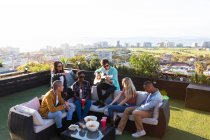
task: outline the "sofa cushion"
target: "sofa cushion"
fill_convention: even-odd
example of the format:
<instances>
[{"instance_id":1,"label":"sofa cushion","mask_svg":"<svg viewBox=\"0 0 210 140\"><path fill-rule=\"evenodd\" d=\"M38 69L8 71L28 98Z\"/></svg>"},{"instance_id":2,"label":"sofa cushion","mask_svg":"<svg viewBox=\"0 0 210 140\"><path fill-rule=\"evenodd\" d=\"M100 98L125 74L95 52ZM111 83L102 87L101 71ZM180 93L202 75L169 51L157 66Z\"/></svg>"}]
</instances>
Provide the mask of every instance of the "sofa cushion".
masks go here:
<instances>
[{"instance_id":1,"label":"sofa cushion","mask_svg":"<svg viewBox=\"0 0 210 140\"><path fill-rule=\"evenodd\" d=\"M146 99L148 95L147 92L141 91L137 91L137 96L136 105L139 106L140 106L145 99Z\"/></svg>"},{"instance_id":2,"label":"sofa cushion","mask_svg":"<svg viewBox=\"0 0 210 140\"><path fill-rule=\"evenodd\" d=\"M98 100L97 87L96 86L92 86L91 91L91 98L92 100L97 101ZM120 91L115 91L114 93L114 97L118 94L122 92ZM105 90L102 90L102 94L105 94ZM113 97L111 96L107 97L109 98Z\"/></svg>"},{"instance_id":3,"label":"sofa cushion","mask_svg":"<svg viewBox=\"0 0 210 140\"><path fill-rule=\"evenodd\" d=\"M32 115L33 119L34 126L35 125L43 125L44 123L43 119L42 118L38 112L39 111L37 111L34 109L21 105L17 105L16 104L15 109L20 112L25 114Z\"/></svg>"},{"instance_id":4,"label":"sofa cushion","mask_svg":"<svg viewBox=\"0 0 210 140\"><path fill-rule=\"evenodd\" d=\"M44 123L43 125L38 126L34 126L34 132L37 133L38 133L47 128L51 126L55 123L53 119L43 119ZM62 118L66 117L67 113L65 111L64 113L63 111Z\"/></svg>"},{"instance_id":5,"label":"sofa cushion","mask_svg":"<svg viewBox=\"0 0 210 140\"><path fill-rule=\"evenodd\" d=\"M158 104L154 109L153 114L153 118L158 120L159 116L159 110L160 106L164 103L162 102Z\"/></svg>"},{"instance_id":6,"label":"sofa cushion","mask_svg":"<svg viewBox=\"0 0 210 140\"><path fill-rule=\"evenodd\" d=\"M22 105L33 109L37 111L38 111L38 110L40 107L40 103L38 97L36 97L31 100L22 104Z\"/></svg>"}]
</instances>

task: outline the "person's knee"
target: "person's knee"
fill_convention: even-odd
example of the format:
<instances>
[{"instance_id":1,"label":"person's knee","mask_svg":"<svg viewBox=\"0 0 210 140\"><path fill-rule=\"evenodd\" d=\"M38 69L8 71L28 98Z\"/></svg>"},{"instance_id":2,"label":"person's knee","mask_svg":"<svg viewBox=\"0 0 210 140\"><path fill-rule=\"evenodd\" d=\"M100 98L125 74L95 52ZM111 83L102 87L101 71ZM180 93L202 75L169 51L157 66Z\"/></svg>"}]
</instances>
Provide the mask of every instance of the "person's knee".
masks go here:
<instances>
[{"instance_id":1,"label":"person's knee","mask_svg":"<svg viewBox=\"0 0 210 140\"><path fill-rule=\"evenodd\" d=\"M133 116L137 116L138 115L138 111L134 110L132 113Z\"/></svg>"},{"instance_id":2,"label":"person's knee","mask_svg":"<svg viewBox=\"0 0 210 140\"><path fill-rule=\"evenodd\" d=\"M62 112L61 111L57 111L56 113L56 117L62 119Z\"/></svg>"},{"instance_id":3,"label":"person's knee","mask_svg":"<svg viewBox=\"0 0 210 140\"><path fill-rule=\"evenodd\" d=\"M70 109L74 111L75 111L76 107L73 103L70 103Z\"/></svg>"},{"instance_id":4,"label":"person's knee","mask_svg":"<svg viewBox=\"0 0 210 140\"><path fill-rule=\"evenodd\" d=\"M125 109L124 113L126 114L130 114L130 110L129 109Z\"/></svg>"}]
</instances>

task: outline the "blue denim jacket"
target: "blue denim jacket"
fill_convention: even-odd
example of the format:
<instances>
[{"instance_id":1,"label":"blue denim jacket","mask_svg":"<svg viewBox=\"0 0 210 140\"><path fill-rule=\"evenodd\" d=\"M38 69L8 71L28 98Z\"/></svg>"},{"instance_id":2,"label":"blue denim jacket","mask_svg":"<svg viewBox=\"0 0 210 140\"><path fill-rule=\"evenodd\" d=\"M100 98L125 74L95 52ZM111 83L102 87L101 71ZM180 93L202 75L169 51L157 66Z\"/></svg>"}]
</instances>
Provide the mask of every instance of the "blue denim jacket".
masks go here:
<instances>
[{"instance_id":1,"label":"blue denim jacket","mask_svg":"<svg viewBox=\"0 0 210 140\"><path fill-rule=\"evenodd\" d=\"M113 84L116 88L117 92L118 90L119 92L120 88L118 80L118 72L115 68L110 66L110 68L108 72L108 75L113 75L113 78L111 79ZM96 70L97 73L98 71L104 73L106 73L106 69L105 71L104 67L102 67Z\"/></svg>"},{"instance_id":2,"label":"blue denim jacket","mask_svg":"<svg viewBox=\"0 0 210 140\"><path fill-rule=\"evenodd\" d=\"M155 107L156 106L161 102L162 102L162 96L159 90L158 89L155 93L151 94L152 93L148 94L148 95L146 99L141 105L141 106L136 109L139 110L152 111Z\"/></svg>"}]
</instances>

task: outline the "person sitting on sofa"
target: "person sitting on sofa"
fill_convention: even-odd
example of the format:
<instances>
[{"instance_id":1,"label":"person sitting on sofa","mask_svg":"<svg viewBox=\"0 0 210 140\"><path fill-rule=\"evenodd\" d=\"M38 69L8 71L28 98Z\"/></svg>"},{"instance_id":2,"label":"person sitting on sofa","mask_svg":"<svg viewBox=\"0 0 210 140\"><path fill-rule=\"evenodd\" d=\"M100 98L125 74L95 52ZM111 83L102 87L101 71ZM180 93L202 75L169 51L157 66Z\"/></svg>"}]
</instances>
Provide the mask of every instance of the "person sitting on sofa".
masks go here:
<instances>
[{"instance_id":1,"label":"person sitting on sofa","mask_svg":"<svg viewBox=\"0 0 210 140\"><path fill-rule=\"evenodd\" d=\"M101 108L105 106L104 101L105 103L105 101L110 95L110 94L114 93L115 90L120 90L120 88L118 80L118 72L115 68L110 66L109 63L110 62L106 59L103 59L101 62L102 67L100 69L96 70L96 72L99 71L103 72L102 73L101 82L97 84L97 92L99 100L94 103L94 105L99 105L99 108ZM102 94L102 90L106 90L105 94Z\"/></svg>"},{"instance_id":2,"label":"person sitting on sofa","mask_svg":"<svg viewBox=\"0 0 210 140\"><path fill-rule=\"evenodd\" d=\"M117 95L113 101L107 106L108 112L108 116L111 117L111 118L114 123L115 119L115 118L113 119L114 116L114 112L124 112L124 111L127 107L136 106L136 92L135 85L134 87L132 80L128 77L126 77L122 79L122 83L123 89L121 93ZM119 102L118 102L121 98L122 96L123 100Z\"/></svg>"},{"instance_id":3,"label":"person sitting on sofa","mask_svg":"<svg viewBox=\"0 0 210 140\"><path fill-rule=\"evenodd\" d=\"M90 98L91 90L90 83L88 81L84 80L85 76L85 75L84 71L78 71L77 74L78 79L73 85L73 89L75 102L74 102L76 106L78 121L81 121L86 115L87 117L87 115L89 111L91 106L91 102ZM82 102L84 102L84 106L82 106Z\"/></svg>"},{"instance_id":4,"label":"person sitting on sofa","mask_svg":"<svg viewBox=\"0 0 210 140\"><path fill-rule=\"evenodd\" d=\"M71 88L67 86L67 81L66 77L67 73L65 73L62 62L58 61L55 61L54 64L53 71L52 69L51 76L51 86L52 84L55 80L59 80L62 81L63 87L64 85L64 89L62 95L62 96L66 101L70 98L73 97L73 93Z\"/></svg>"},{"instance_id":5,"label":"person sitting on sofa","mask_svg":"<svg viewBox=\"0 0 210 140\"><path fill-rule=\"evenodd\" d=\"M57 80L53 82L52 89L45 94L42 100L42 102L39 109L39 113L40 113L42 117L50 119L54 119L56 126L58 130L58 132L62 132L65 128L62 124L62 112L67 111L67 120L68 126L71 122L73 110L70 107L69 103L64 100L61 96L61 92L62 93L64 88L62 82L59 80Z\"/></svg>"},{"instance_id":6,"label":"person sitting on sofa","mask_svg":"<svg viewBox=\"0 0 210 140\"><path fill-rule=\"evenodd\" d=\"M131 135L134 137L140 137L146 135L146 133L143 127L143 121L142 123L143 118L148 118L152 117L153 111L156 105L157 106L161 101L162 103L162 97L159 90L158 89L154 87L153 83L151 81L147 81L145 82L144 82L143 86L146 92L148 92L148 96L147 97L139 107L135 106L134 107L130 107L126 108L121 119L117 129L116 130L116 135L121 135L125 127L130 114L132 113L132 114L134 118L135 123L137 130L137 132Z\"/></svg>"}]
</instances>

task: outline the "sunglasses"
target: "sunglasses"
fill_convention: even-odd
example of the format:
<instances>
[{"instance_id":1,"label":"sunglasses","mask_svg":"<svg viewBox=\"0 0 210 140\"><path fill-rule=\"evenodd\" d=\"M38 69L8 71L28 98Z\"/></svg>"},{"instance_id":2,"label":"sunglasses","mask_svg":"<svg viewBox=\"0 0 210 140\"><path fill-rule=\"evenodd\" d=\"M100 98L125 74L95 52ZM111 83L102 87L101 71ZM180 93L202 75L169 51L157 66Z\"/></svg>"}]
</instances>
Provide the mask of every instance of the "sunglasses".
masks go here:
<instances>
[{"instance_id":1,"label":"sunglasses","mask_svg":"<svg viewBox=\"0 0 210 140\"><path fill-rule=\"evenodd\" d=\"M108 65L104 65L105 68L110 66Z\"/></svg>"},{"instance_id":2,"label":"sunglasses","mask_svg":"<svg viewBox=\"0 0 210 140\"><path fill-rule=\"evenodd\" d=\"M79 78L84 78L86 76L79 76Z\"/></svg>"}]
</instances>

